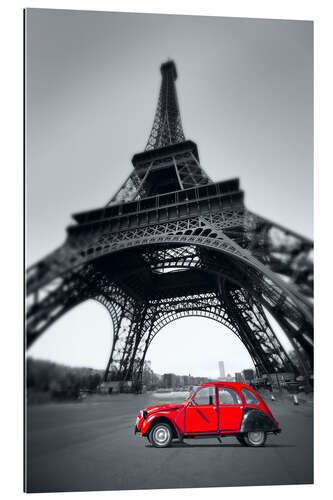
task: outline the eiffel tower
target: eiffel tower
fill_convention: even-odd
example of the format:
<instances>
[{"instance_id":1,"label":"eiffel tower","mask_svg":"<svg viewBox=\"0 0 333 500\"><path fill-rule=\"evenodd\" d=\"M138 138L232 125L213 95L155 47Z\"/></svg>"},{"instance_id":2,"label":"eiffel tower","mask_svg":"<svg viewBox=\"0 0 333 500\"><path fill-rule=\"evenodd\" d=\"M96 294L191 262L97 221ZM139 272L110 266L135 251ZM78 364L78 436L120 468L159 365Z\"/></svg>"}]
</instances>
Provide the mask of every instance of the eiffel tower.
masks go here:
<instances>
[{"instance_id":1,"label":"eiffel tower","mask_svg":"<svg viewBox=\"0 0 333 500\"><path fill-rule=\"evenodd\" d=\"M73 223L67 229L67 236L63 245L27 270L26 344L28 348L53 323L72 308L88 299L95 299L106 307L112 319L114 332L111 352L105 372L105 380L132 381L132 387L140 388L145 358L152 340L165 325L184 316L201 316L215 320L228 327L245 345L259 375L293 371L306 377L312 372L313 346L313 242L246 209L244 202L244 193L237 178L214 183L201 166L197 146L184 136L176 91L177 70L173 61L166 61L161 67L162 80L154 122L145 150L132 158L133 171L105 207L73 215ZM275 318L292 345L292 357L284 348L270 323L270 315ZM177 345L171 345L169 356Z\"/></svg>"}]
</instances>

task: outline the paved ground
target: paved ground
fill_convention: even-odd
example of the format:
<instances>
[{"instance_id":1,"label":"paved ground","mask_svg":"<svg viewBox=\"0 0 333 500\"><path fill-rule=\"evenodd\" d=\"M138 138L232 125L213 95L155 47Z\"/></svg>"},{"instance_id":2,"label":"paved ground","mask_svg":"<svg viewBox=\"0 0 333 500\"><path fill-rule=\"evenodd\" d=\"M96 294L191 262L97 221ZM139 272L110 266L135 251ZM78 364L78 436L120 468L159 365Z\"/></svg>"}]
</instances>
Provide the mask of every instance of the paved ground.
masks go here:
<instances>
[{"instance_id":1,"label":"paved ground","mask_svg":"<svg viewBox=\"0 0 333 500\"><path fill-rule=\"evenodd\" d=\"M291 401L287 400L268 403L284 431L278 436L270 436L264 448L242 448L234 437L225 438L221 446L216 439L198 440L188 440L185 444L175 443L171 448L159 449L152 448L148 441L134 436L133 429L138 410L158 401L152 394L136 396L123 394L79 403L53 404L29 407L27 416L28 434L27 461L27 486L29 492L168 488L313 483L313 414L311 402L304 402L299 406L293 406ZM168 402L177 402L174 398Z\"/></svg>"}]
</instances>

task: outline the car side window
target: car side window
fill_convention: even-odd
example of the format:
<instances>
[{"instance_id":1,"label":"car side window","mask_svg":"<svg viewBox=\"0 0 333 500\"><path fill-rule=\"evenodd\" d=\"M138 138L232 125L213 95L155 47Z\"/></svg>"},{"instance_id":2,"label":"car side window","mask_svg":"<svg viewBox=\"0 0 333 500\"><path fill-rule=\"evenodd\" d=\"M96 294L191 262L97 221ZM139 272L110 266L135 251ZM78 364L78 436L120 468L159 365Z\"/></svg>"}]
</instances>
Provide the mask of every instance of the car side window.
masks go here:
<instances>
[{"instance_id":1,"label":"car side window","mask_svg":"<svg viewBox=\"0 0 333 500\"><path fill-rule=\"evenodd\" d=\"M254 393L248 389L244 388L242 388L241 391L244 397L247 404L255 405L259 404L259 400L258 399Z\"/></svg>"},{"instance_id":2,"label":"car side window","mask_svg":"<svg viewBox=\"0 0 333 500\"><path fill-rule=\"evenodd\" d=\"M219 403L220 405L229 404L242 404L241 398L240 397L236 391L230 388L224 387L219 387L218 390Z\"/></svg>"},{"instance_id":3,"label":"car side window","mask_svg":"<svg viewBox=\"0 0 333 500\"><path fill-rule=\"evenodd\" d=\"M211 405L215 404L215 388L213 387L205 387L201 389L199 389L199 390L192 401L193 404L200 405Z\"/></svg>"}]
</instances>

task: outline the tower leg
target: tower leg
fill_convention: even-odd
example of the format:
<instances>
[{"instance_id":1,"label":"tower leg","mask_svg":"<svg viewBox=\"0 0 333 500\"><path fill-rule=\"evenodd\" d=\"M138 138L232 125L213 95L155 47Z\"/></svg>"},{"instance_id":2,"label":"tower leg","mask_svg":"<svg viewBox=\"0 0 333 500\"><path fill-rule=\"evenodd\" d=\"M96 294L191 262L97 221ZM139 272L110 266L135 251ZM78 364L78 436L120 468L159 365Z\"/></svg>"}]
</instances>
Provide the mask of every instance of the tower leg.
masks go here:
<instances>
[{"instance_id":1,"label":"tower leg","mask_svg":"<svg viewBox=\"0 0 333 500\"><path fill-rule=\"evenodd\" d=\"M112 364L114 360L114 355L116 347L120 340L120 337L122 332L121 327L125 318L125 310L121 309L119 314L113 321L113 339L112 346L109 358L104 374L103 379L105 383L112 377L112 372L111 367L116 368Z\"/></svg>"},{"instance_id":2,"label":"tower leg","mask_svg":"<svg viewBox=\"0 0 333 500\"><path fill-rule=\"evenodd\" d=\"M223 295L223 299L226 304L228 313L238 327L239 335L249 352L260 375L279 372L296 371L296 368L292 363L272 329L261 305L252 297L250 293L242 289L230 290L228 286L224 286Z\"/></svg>"},{"instance_id":3,"label":"tower leg","mask_svg":"<svg viewBox=\"0 0 333 500\"><path fill-rule=\"evenodd\" d=\"M142 304L136 303L130 306L126 311L122 310L115 327L113 344L109 360L104 375L104 381L110 381L112 380L120 382L122 386L127 383L131 383L132 389L137 391L141 383L143 366L145 357L149 344L149 333L152 327L152 315L147 303Z\"/></svg>"}]
</instances>

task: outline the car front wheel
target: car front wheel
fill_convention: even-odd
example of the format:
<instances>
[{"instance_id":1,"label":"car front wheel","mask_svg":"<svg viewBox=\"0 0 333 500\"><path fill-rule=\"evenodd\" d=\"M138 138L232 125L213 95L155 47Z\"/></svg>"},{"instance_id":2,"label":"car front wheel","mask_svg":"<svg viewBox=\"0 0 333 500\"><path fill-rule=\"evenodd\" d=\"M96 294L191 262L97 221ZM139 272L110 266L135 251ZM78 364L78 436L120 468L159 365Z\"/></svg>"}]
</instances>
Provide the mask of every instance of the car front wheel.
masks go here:
<instances>
[{"instance_id":1,"label":"car front wheel","mask_svg":"<svg viewBox=\"0 0 333 500\"><path fill-rule=\"evenodd\" d=\"M160 423L155 425L152 429L149 434L149 440L151 444L155 447L161 448L169 446L172 440L172 432L171 428L168 424L164 423Z\"/></svg>"},{"instance_id":2,"label":"car front wheel","mask_svg":"<svg viewBox=\"0 0 333 500\"><path fill-rule=\"evenodd\" d=\"M244 435L244 440L247 446L257 447L260 446L264 446L266 439L266 433L262 431L256 431L252 432L248 432L248 433Z\"/></svg>"}]
</instances>

